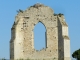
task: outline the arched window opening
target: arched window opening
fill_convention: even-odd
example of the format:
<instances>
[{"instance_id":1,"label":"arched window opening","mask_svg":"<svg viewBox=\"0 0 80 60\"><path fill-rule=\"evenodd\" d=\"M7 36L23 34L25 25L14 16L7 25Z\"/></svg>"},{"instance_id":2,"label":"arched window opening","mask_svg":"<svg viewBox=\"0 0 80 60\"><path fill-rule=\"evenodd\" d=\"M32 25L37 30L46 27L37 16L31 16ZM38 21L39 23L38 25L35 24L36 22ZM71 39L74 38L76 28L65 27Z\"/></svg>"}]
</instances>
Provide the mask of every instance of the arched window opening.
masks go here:
<instances>
[{"instance_id":1,"label":"arched window opening","mask_svg":"<svg viewBox=\"0 0 80 60\"><path fill-rule=\"evenodd\" d=\"M46 27L42 24L44 23L39 22L39 23L35 25L34 30L34 49L37 50L41 50L46 48L47 46L46 33Z\"/></svg>"}]
</instances>

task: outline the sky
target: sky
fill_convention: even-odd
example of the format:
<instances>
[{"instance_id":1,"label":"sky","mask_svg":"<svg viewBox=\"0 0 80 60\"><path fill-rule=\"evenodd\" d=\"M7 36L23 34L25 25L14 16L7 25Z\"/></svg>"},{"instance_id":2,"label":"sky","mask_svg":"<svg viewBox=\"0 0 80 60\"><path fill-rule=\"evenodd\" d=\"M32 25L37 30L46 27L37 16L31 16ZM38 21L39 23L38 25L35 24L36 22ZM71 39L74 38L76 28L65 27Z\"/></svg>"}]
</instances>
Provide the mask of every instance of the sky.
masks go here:
<instances>
[{"instance_id":1,"label":"sky","mask_svg":"<svg viewBox=\"0 0 80 60\"><path fill-rule=\"evenodd\" d=\"M69 30L70 44L71 54L76 50L80 48L80 26L79 28L80 24L80 11L79 13L80 9L80 0L0 0L0 58L4 58L5 57L7 59L9 59L10 55L10 44L9 42L11 38L11 28L15 19L15 17L17 14L17 10L22 9L22 10L26 10L28 7L33 5L37 3L41 3L52 8L55 14L56 13L63 13L65 17L65 19L68 25ZM41 47L44 47L44 43L46 43L42 40L45 40L44 33L46 31L44 26L40 23L39 23L35 26L34 31L36 37L34 38L36 39L34 43L35 43L35 48L37 49L41 49ZM38 46L36 42L38 42L38 43L40 42L43 44L38 44ZM42 37L39 37L40 36Z\"/></svg>"}]
</instances>

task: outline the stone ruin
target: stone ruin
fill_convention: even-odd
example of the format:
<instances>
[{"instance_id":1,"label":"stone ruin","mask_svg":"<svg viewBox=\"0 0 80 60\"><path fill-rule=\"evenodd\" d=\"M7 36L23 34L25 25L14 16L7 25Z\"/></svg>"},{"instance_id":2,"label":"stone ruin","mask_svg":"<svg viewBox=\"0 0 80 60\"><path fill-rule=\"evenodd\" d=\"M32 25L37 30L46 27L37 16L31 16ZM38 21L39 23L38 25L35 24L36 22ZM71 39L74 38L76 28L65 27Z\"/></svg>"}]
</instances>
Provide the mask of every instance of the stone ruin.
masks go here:
<instances>
[{"instance_id":1,"label":"stone ruin","mask_svg":"<svg viewBox=\"0 0 80 60\"><path fill-rule=\"evenodd\" d=\"M68 26L66 22L65 21L64 15L60 13L61 14L54 14L54 11L49 7L42 4L37 3L37 4L34 5L29 7L29 8L24 11L20 10L19 10L17 15L16 15L14 23L11 29L11 33L10 48L10 58L11 60L16 59L22 59L37 60L71 60L70 57L70 40L68 34ZM36 51L34 47L34 33L33 31L36 24L38 23L40 22L44 25L46 29L46 34L45 32L46 36L46 48L39 51Z\"/></svg>"}]
</instances>

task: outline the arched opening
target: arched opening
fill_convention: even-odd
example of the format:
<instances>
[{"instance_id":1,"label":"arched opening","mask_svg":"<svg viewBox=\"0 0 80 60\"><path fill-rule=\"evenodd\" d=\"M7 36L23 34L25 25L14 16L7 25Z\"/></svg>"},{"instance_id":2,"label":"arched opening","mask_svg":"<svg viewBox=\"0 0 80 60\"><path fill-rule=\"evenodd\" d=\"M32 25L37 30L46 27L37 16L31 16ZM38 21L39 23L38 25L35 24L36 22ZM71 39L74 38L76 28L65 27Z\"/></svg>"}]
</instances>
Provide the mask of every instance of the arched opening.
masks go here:
<instances>
[{"instance_id":1,"label":"arched opening","mask_svg":"<svg viewBox=\"0 0 80 60\"><path fill-rule=\"evenodd\" d=\"M46 28L42 22L39 22L39 23L35 25L34 30L34 49L37 50L41 50L46 48L47 46L46 33Z\"/></svg>"}]
</instances>

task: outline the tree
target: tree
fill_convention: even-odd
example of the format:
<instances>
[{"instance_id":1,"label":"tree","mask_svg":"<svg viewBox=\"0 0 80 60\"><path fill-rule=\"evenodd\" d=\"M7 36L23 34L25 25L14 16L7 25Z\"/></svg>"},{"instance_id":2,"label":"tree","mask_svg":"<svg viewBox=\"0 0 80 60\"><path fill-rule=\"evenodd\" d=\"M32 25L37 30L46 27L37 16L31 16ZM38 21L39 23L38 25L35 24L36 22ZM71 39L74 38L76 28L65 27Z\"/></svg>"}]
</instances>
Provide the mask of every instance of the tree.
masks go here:
<instances>
[{"instance_id":1,"label":"tree","mask_svg":"<svg viewBox=\"0 0 80 60\"><path fill-rule=\"evenodd\" d=\"M72 57L78 59L76 60L80 60L80 49L76 50L74 53L73 51Z\"/></svg>"}]
</instances>

